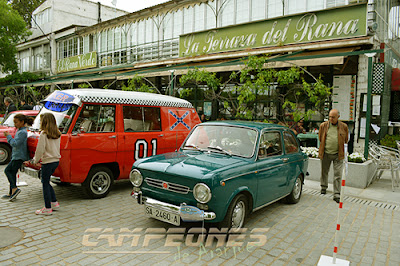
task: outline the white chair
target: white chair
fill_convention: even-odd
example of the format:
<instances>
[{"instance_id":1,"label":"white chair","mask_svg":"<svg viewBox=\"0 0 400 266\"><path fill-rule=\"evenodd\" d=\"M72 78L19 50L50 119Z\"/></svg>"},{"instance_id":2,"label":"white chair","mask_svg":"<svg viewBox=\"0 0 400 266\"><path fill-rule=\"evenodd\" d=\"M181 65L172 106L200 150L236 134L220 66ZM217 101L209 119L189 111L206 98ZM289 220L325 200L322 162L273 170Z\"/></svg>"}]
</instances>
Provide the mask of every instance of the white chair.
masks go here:
<instances>
[{"instance_id":1,"label":"white chair","mask_svg":"<svg viewBox=\"0 0 400 266\"><path fill-rule=\"evenodd\" d=\"M377 179L380 179L382 175L385 170L390 170L391 172L392 189L394 192L394 188L399 186L400 181L399 177L400 165L400 153L398 150L383 146L379 146L374 144L370 144L369 150L369 154L373 161L376 165L376 172L371 180L368 185Z\"/></svg>"},{"instance_id":2,"label":"white chair","mask_svg":"<svg viewBox=\"0 0 400 266\"><path fill-rule=\"evenodd\" d=\"M383 150L385 154L384 157L389 158L390 158L390 163L391 169L390 167L392 178L392 189L394 192L394 187L399 187L400 181L399 170L400 172L400 152L399 150L384 146L380 146Z\"/></svg>"},{"instance_id":3,"label":"white chair","mask_svg":"<svg viewBox=\"0 0 400 266\"><path fill-rule=\"evenodd\" d=\"M400 141L397 140L396 142L397 146L397 148L400 152Z\"/></svg>"}]
</instances>

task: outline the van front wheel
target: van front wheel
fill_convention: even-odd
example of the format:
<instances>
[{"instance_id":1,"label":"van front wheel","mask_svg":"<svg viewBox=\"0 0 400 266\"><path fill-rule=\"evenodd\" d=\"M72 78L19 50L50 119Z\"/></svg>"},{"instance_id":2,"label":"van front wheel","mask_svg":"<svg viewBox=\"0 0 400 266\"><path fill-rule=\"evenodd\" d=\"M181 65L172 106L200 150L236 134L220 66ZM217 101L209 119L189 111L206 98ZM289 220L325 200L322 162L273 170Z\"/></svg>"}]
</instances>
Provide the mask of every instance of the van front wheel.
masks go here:
<instances>
[{"instance_id":1,"label":"van front wheel","mask_svg":"<svg viewBox=\"0 0 400 266\"><path fill-rule=\"evenodd\" d=\"M86 179L82 185L85 193L90 198L96 199L97 198L102 198L106 196L109 192L113 183L114 178L112 173L110 169L106 167L102 166L96 166L91 169Z\"/></svg>"}]
</instances>

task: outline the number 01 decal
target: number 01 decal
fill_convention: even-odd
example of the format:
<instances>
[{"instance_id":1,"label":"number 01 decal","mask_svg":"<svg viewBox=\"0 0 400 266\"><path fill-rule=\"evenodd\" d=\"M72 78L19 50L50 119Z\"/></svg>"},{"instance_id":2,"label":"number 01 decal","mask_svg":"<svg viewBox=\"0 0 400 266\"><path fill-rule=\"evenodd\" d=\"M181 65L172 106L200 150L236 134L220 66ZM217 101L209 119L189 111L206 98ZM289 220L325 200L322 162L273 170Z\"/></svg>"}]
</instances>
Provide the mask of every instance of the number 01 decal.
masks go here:
<instances>
[{"instance_id":1,"label":"number 01 decal","mask_svg":"<svg viewBox=\"0 0 400 266\"><path fill-rule=\"evenodd\" d=\"M148 154L148 145L147 141L143 139L138 139L135 144L135 148L134 157L135 161L142 158L146 158ZM151 142L151 152L150 156L155 155L156 155L157 149L157 139L152 139Z\"/></svg>"}]
</instances>

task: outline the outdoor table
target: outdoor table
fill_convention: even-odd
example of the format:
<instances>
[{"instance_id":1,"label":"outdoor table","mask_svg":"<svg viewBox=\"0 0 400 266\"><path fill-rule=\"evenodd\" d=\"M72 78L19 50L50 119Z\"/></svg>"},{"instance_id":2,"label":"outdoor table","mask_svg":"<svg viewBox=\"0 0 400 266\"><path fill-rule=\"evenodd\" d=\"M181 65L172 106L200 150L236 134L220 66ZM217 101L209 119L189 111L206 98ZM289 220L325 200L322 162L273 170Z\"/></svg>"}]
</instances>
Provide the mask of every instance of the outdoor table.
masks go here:
<instances>
[{"instance_id":1,"label":"outdoor table","mask_svg":"<svg viewBox=\"0 0 400 266\"><path fill-rule=\"evenodd\" d=\"M297 137L300 141L301 142L303 147L315 147L319 148L320 143L319 141L318 134L312 133L307 133L303 134L301 133L297 135Z\"/></svg>"}]
</instances>

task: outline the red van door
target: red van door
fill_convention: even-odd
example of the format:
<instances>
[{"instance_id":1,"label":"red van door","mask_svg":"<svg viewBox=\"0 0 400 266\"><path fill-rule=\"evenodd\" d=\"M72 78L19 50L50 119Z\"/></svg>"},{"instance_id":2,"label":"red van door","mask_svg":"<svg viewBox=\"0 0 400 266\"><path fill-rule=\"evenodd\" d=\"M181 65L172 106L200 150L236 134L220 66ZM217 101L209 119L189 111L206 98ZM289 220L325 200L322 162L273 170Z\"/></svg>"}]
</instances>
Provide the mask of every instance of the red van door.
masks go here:
<instances>
[{"instance_id":1,"label":"red van door","mask_svg":"<svg viewBox=\"0 0 400 266\"><path fill-rule=\"evenodd\" d=\"M117 165L117 156L118 140L115 128L116 109L116 105L102 105L87 104L83 105L78 118L72 131L70 142L70 147L71 183L84 183L85 188L90 196L104 196L109 190L118 172L113 166Z\"/></svg>"},{"instance_id":2,"label":"red van door","mask_svg":"<svg viewBox=\"0 0 400 266\"><path fill-rule=\"evenodd\" d=\"M160 107L151 107L127 105L122 107L123 125L123 132L119 136L120 140L119 145L118 161L123 162L123 165L121 171L121 178L128 178L133 162L139 159L162 153L169 152L168 145L164 140L164 134L161 125L161 116Z\"/></svg>"}]
</instances>

